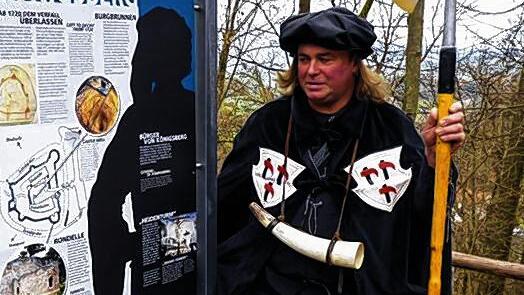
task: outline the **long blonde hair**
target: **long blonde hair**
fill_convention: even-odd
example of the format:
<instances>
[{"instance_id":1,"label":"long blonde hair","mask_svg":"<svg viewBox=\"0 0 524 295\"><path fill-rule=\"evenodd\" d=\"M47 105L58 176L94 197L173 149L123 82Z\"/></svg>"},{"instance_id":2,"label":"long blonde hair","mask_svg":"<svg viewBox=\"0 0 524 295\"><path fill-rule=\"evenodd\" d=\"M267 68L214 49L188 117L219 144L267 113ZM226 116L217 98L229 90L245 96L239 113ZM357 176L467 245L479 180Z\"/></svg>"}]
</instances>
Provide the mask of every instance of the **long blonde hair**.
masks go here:
<instances>
[{"instance_id":1,"label":"long blonde hair","mask_svg":"<svg viewBox=\"0 0 524 295\"><path fill-rule=\"evenodd\" d=\"M385 102L391 95L391 88L388 82L379 74L371 70L362 60L354 59L354 61L357 65L358 69L358 73L355 78L355 92L358 97L368 97L373 101L379 103ZM277 72L277 77L276 81L278 86L278 90L282 95L289 96L293 95L296 87L300 87L298 84L298 79L297 75L298 69L297 59L295 58L291 66L287 71Z\"/></svg>"}]
</instances>

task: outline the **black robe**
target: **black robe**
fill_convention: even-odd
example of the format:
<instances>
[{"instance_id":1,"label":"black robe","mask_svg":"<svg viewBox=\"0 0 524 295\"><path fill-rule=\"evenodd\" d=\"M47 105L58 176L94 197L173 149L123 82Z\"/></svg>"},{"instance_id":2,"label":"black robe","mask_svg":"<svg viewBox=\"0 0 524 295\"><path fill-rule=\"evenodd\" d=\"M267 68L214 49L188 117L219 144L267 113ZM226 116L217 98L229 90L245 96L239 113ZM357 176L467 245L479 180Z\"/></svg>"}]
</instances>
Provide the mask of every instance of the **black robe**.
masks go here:
<instances>
[{"instance_id":1,"label":"black robe","mask_svg":"<svg viewBox=\"0 0 524 295\"><path fill-rule=\"evenodd\" d=\"M351 153L356 139L362 133L357 154L357 160L373 153L401 146L400 163L403 169L411 168L412 176L408 187L390 212L371 207L350 190L341 230L342 239L348 241L362 241L365 246L364 263L359 270L344 269L343 294L425 294L429 275L430 241L433 196L434 170L427 165L423 142L412 123L401 110L387 103L375 103L363 98L353 97L349 105L333 116L323 116L310 109L302 92L293 97L283 97L269 103L253 113L235 139L233 149L224 162L218 181L218 294L330 294L336 294L340 269L313 260L295 252L277 240L254 219L247 206L251 201L261 202L252 181L252 169L259 161L259 148L266 148L283 154L290 110L294 116L288 157L306 167L292 182L298 190L286 200L286 221L295 227L330 240L335 231L342 201L347 173L342 170L350 164ZM447 233L443 261L442 294L450 294L451 264L451 239ZM328 154L320 172L315 154ZM280 204L266 209L274 216L279 216ZM320 204L312 216L310 204ZM353 180L350 188L355 188L356 184Z\"/></svg>"}]
</instances>

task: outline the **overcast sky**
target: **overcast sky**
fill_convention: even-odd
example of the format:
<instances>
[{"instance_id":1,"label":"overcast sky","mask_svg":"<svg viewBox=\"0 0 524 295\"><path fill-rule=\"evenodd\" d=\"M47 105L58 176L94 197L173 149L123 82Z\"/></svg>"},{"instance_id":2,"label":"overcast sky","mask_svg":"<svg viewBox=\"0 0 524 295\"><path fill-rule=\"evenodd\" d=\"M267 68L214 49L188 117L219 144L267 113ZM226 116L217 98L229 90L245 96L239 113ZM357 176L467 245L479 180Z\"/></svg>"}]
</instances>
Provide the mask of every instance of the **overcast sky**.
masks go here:
<instances>
[{"instance_id":1,"label":"overcast sky","mask_svg":"<svg viewBox=\"0 0 524 295\"><path fill-rule=\"evenodd\" d=\"M460 1L476 8L480 13L474 16L467 16L457 22L457 48L469 47L474 40L471 33L468 29L488 39L499 32L503 29L510 27L515 20L519 17L517 13L522 12L522 8L510 13L501 13L518 5L522 5L524 0L468 0L464 1ZM425 27L427 31L430 27L430 23L433 12L437 4L443 5L444 0L425 0ZM318 11L332 6L330 0L311 0L311 11ZM443 23L443 13L441 12L435 22L439 23ZM484 14L483 12L495 13L500 13L495 15Z\"/></svg>"}]
</instances>

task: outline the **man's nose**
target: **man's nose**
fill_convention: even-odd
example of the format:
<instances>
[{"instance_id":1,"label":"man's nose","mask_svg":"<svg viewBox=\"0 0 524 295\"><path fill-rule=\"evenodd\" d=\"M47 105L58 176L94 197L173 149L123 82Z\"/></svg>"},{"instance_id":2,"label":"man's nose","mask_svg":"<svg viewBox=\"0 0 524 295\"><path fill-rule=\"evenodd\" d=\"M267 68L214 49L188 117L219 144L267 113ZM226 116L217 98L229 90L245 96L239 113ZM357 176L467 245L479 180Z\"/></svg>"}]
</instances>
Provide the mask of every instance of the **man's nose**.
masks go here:
<instances>
[{"instance_id":1,"label":"man's nose","mask_svg":"<svg viewBox=\"0 0 524 295\"><path fill-rule=\"evenodd\" d=\"M316 60L311 60L309 64L309 65L307 73L309 75L317 75L319 72L318 64Z\"/></svg>"}]
</instances>

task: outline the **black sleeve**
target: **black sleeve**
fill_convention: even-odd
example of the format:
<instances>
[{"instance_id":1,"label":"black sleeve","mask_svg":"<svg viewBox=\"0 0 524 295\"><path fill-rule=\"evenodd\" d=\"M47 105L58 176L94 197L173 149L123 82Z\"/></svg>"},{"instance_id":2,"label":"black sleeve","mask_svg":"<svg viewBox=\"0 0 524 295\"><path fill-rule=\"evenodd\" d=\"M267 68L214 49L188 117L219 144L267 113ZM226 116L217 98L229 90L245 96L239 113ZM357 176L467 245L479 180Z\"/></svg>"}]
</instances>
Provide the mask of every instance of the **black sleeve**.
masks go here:
<instances>
[{"instance_id":1,"label":"black sleeve","mask_svg":"<svg viewBox=\"0 0 524 295\"><path fill-rule=\"evenodd\" d=\"M250 201L256 194L251 175L252 166L258 162L259 153L258 151L261 134L260 128L261 126L260 122L257 123L257 113L254 113L247 121L235 138L233 148L225 160L218 178L218 190L217 194L218 198L218 231L217 235L219 244L224 241L243 227L247 225L250 215L248 207Z\"/></svg>"}]
</instances>

